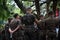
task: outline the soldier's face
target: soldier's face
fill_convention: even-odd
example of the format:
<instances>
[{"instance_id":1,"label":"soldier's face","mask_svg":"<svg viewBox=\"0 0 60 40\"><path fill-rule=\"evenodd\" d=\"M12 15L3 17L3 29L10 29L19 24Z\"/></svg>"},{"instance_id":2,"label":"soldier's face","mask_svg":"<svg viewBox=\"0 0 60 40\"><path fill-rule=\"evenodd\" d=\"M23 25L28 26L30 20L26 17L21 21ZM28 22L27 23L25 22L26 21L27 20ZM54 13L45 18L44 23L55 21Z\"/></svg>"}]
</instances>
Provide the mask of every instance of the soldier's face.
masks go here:
<instances>
[{"instance_id":1,"label":"soldier's face","mask_svg":"<svg viewBox=\"0 0 60 40\"><path fill-rule=\"evenodd\" d=\"M30 8L30 13L32 13L32 10Z\"/></svg>"},{"instance_id":2,"label":"soldier's face","mask_svg":"<svg viewBox=\"0 0 60 40\"><path fill-rule=\"evenodd\" d=\"M44 19L44 17L40 17L40 19Z\"/></svg>"},{"instance_id":3,"label":"soldier's face","mask_svg":"<svg viewBox=\"0 0 60 40\"><path fill-rule=\"evenodd\" d=\"M18 19L21 17L17 16Z\"/></svg>"},{"instance_id":4,"label":"soldier's face","mask_svg":"<svg viewBox=\"0 0 60 40\"><path fill-rule=\"evenodd\" d=\"M32 10L31 9L28 11L32 13Z\"/></svg>"},{"instance_id":5,"label":"soldier's face","mask_svg":"<svg viewBox=\"0 0 60 40\"><path fill-rule=\"evenodd\" d=\"M32 10L30 9L26 12L31 13L32 13Z\"/></svg>"}]
</instances>

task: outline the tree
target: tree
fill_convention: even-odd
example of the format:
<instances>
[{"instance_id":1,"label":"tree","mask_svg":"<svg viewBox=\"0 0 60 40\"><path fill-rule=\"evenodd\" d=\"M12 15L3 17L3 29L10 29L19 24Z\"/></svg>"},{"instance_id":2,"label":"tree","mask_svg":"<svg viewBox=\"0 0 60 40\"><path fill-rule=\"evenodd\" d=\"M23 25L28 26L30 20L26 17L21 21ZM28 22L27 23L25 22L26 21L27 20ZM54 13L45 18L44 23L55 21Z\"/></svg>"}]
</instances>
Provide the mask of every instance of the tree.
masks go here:
<instances>
[{"instance_id":1,"label":"tree","mask_svg":"<svg viewBox=\"0 0 60 40\"><path fill-rule=\"evenodd\" d=\"M55 17L56 15L56 10L57 4L57 0L53 0L53 10Z\"/></svg>"},{"instance_id":2,"label":"tree","mask_svg":"<svg viewBox=\"0 0 60 40\"><path fill-rule=\"evenodd\" d=\"M47 7L47 14L49 10L49 6L51 2L51 0L46 0L47 2L46 1Z\"/></svg>"},{"instance_id":3,"label":"tree","mask_svg":"<svg viewBox=\"0 0 60 40\"><path fill-rule=\"evenodd\" d=\"M26 8L24 7L22 2L18 0L14 0L20 9L25 13L26 13Z\"/></svg>"},{"instance_id":4,"label":"tree","mask_svg":"<svg viewBox=\"0 0 60 40\"><path fill-rule=\"evenodd\" d=\"M33 1L35 2L36 9L38 17L39 19L40 13L40 9L39 0L35 1L37 0Z\"/></svg>"},{"instance_id":5,"label":"tree","mask_svg":"<svg viewBox=\"0 0 60 40\"><path fill-rule=\"evenodd\" d=\"M8 18L8 17L10 13L6 5L6 0L0 0L0 10L1 8L0 13L0 20L4 20L4 19Z\"/></svg>"}]
</instances>

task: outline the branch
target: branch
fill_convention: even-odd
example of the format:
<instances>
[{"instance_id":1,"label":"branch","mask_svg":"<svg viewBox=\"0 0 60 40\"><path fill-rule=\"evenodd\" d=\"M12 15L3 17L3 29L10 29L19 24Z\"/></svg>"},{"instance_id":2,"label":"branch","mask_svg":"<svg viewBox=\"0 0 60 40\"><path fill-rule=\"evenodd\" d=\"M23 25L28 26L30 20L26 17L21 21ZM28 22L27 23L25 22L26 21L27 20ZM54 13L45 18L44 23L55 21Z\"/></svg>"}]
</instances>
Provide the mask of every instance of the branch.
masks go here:
<instances>
[{"instance_id":1,"label":"branch","mask_svg":"<svg viewBox=\"0 0 60 40\"><path fill-rule=\"evenodd\" d=\"M46 1L40 4L40 6L41 6L46 3L48 3Z\"/></svg>"},{"instance_id":2,"label":"branch","mask_svg":"<svg viewBox=\"0 0 60 40\"><path fill-rule=\"evenodd\" d=\"M48 3L46 1L40 4L40 6L41 6L46 3ZM29 7L32 7L36 4L34 4Z\"/></svg>"},{"instance_id":3,"label":"branch","mask_svg":"<svg viewBox=\"0 0 60 40\"><path fill-rule=\"evenodd\" d=\"M14 0L15 2L21 10L25 13L26 13L26 9L23 5L23 3L18 0Z\"/></svg>"}]
</instances>

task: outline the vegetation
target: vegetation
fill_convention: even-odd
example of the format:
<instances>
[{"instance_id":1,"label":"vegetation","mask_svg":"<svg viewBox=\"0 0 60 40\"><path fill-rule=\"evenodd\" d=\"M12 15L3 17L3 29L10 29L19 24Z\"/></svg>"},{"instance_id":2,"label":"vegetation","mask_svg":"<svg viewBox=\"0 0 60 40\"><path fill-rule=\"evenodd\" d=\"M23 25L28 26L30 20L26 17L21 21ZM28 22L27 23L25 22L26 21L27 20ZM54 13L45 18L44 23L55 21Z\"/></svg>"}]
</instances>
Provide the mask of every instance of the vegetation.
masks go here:
<instances>
[{"instance_id":1,"label":"vegetation","mask_svg":"<svg viewBox=\"0 0 60 40\"><path fill-rule=\"evenodd\" d=\"M33 13L35 13L39 18L39 15L44 15L45 16L48 12L49 10L53 10L55 15L56 11L55 13L57 7L58 8L60 9L60 0L43 0L43 3L42 0L38 1L40 0L35 1L37 0L0 0L0 23L1 25L1 21L2 19L2 23L7 20L8 17L12 17L12 14L17 13L21 16L25 15L23 14L26 13L26 8L31 7L33 9Z\"/></svg>"}]
</instances>

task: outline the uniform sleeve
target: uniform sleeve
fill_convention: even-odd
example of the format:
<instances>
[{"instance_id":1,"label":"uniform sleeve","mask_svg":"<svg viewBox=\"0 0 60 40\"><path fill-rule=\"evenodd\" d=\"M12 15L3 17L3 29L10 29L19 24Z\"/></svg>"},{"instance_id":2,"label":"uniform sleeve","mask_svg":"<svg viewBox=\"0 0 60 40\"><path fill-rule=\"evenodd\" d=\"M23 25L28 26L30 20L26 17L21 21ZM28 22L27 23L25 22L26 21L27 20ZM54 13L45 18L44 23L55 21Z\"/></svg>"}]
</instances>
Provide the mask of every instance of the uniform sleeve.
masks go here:
<instances>
[{"instance_id":1,"label":"uniform sleeve","mask_svg":"<svg viewBox=\"0 0 60 40\"><path fill-rule=\"evenodd\" d=\"M36 18L36 17L33 15L32 18L34 22Z\"/></svg>"},{"instance_id":2,"label":"uniform sleeve","mask_svg":"<svg viewBox=\"0 0 60 40\"><path fill-rule=\"evenodd\" d=\"M19 26L23 25L22 24L20 20L18 21L17 22L18 27Z\"/></svg>"},{"instance_id":3,"label":"uniform sleeve","mask_svg":"<svg viewBox=\"0 0 60 40\"><path fill-rule=\"evenodd\" d=\"M16 20L12 20L9 25L9 27L12 31L13 30L16 28L17 24Z\"/></svg>"}]
</instances>

